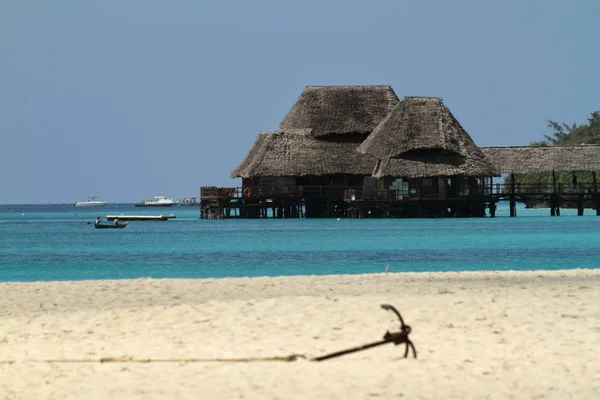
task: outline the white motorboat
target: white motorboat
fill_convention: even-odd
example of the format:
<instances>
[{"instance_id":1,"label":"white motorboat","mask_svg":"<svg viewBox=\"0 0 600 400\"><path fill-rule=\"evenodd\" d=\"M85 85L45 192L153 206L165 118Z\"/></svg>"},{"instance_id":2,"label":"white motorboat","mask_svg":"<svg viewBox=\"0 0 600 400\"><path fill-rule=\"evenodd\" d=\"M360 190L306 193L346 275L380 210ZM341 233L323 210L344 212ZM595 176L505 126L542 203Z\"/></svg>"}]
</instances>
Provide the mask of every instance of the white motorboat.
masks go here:
<instances>
[{"instance_id":1,"label":"white motorboat","mask_svg":"<svg viewBox=\"0 0 600 400\"><path fill-rule=\"evenodd\" d=\"M175 200L171 198L167 198L166 196L156 196L152 199L147 200L143 200L139 203L133 205L136 207L171 207L177 204Z\"/></svg>"},{"instance_id":2,"label":"white motorboat","mask_svg":"<svg viewBox=\"0 0 600 400\"><path fill-rule=\"evenodd\" d=\"M97 196L91 196L90 198L89 196L87 201L82 201L74 203L74 206L79 207L86 207L101 206L105 206L107 202L97 200Z\"/></svg>"}]
</instances>

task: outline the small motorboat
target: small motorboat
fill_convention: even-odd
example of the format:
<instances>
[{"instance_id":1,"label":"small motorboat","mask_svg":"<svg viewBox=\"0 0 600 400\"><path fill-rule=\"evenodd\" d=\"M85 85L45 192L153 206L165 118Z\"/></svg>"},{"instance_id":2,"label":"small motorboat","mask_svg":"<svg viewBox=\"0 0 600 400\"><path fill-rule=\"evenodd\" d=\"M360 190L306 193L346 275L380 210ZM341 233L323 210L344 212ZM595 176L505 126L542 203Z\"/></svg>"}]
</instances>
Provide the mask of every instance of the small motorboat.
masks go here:
<instances>
[{"instance_id":1,"label":"small motorboat","mask_svg":"<svg viewBox=\"0 0 600 400\"><path fill-rule=\"evenodd\" d=\"M154 199L143 200L139 203L134 204L135 207L171 207L177 204L175 200L171 198L167 198L166 196L155 196Z\"/></svg>"},{"instance_id":2,"label":"small motorboat","mask_svg":"<svg viewBox=\"0 0 600 400\"><path fill-rule=\"evenodd\" d=\"M122 222L124 223L120 223L114 224L115 223L108 224L98 223L94 223L94 227L97 229L105 229L116 228L114 229L125 228L128 224L130 222Z\"/></svg>"},{"instance_id":3,"label":"small motorboat","mask_svg":"<svg viewBox=\"0 0 600 400\"><path fill-rule=\"evenodd\" d=\"M87 201L79 201L75 203L74 204L75 207L92 207L105 206L107 202L97 200L97 196L91 196L90 198L89 196Z\"/></svg>"}]
</instances>

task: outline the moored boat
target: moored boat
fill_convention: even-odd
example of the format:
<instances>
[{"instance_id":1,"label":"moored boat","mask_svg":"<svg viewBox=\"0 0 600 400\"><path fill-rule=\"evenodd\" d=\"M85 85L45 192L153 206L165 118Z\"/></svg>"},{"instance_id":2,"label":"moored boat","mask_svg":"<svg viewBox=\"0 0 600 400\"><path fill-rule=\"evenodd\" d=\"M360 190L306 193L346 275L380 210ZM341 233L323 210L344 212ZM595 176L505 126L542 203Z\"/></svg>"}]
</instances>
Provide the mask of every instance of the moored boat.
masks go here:
<instances>
[{"instance_id":1,"label":"moored boat","mask_svg":"<svg viewBox=\"0 0 600 400\"><path fill-rule=\"evenodd\" d=\"M94 227L97 229L108 229L112 228L114 229L125 228L128 224L130 222L123 222L125 223L110 224L94 223Z\"/></svg>"},{"instance_id":2,"label":"moored boat","mask_svg":"<svg viewBox=\"0 0 600 400\"><path fill-rule=\"evenodd\" d=\"M105 206L107 202L97 200L97 196L90 196L92 197L88 197L88 200L74 203L75 208L76 207L88 207L101 206Z\"/></svg>"},{"instance_id":3,"label":"moored boat","mask_svg":"<svg viewBox=\"0 0 600 400\"><path fill-rule=\"evenodd\" d=\"M152 199L143 200L139 203L134 204L135 207L171 207L177 204L175 200L171 198L167 198L166 196L156 196Z\"/></svg>"},{"instance_id":4,"label":"moored boat","mask_svg":"<svg viewBox=\"0 0 600 400\"><path fill-rule=\"evenodd\" d=\"M106 220L113 221L114 219L118 219L122 221L132 221L130 220L145 221L152 220L165 221L169 219L176 218L174 214L165 215L161 214L162 215L106 215L105 218Z\"/></svg>"}]
</instances>

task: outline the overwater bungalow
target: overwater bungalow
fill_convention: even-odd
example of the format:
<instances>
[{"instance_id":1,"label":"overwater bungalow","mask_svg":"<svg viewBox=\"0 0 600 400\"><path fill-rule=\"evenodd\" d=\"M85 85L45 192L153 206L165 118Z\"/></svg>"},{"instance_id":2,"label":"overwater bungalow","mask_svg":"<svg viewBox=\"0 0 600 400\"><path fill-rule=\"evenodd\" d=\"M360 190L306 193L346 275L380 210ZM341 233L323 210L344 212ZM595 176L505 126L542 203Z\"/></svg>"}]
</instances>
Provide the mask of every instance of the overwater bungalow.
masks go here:
<instances>
[{"instance_id":1,"label":"overwater bungalow","mask_svg":"<svg viewBox=\"0 0 600 400\"><path fill-rule=\"evenodd\" d=\"M439 97L406 97L399 99L391 86L307 86L278 126L279 130L260 133L244 159L231 173L230 177L243 179L241 188L201 188L201 218L264 218L269 217L290 218L353 217L357 218L380 217L475 217L494 216L497 201L507 196L492 180L502 173L517 173L513 165L505 157L512 158L496 148L479 148ZM576 163L568 167L585 168L585 163ZM517 199L513 194L511 205Z\"/></svg>"},{"instance_id":2,"label":"overwater bungalow","mask_svg":"<svg viewBox=\"0 0 600 400\"><path fill-rule=\"evenodd\" d=\"M491 184L491 177L500 175L494 166L488 161L440 98L408 97L400 100L391 86L307 86L280 124L280 130L260 133L245 158L231 174L232 178L242 178L242 200L228 205L239 210L239 217L262 218L270 208L273 216L285 217L374 217L439 216L482 216L494 199L485 189Z\"/></svg>"}]
</instances>

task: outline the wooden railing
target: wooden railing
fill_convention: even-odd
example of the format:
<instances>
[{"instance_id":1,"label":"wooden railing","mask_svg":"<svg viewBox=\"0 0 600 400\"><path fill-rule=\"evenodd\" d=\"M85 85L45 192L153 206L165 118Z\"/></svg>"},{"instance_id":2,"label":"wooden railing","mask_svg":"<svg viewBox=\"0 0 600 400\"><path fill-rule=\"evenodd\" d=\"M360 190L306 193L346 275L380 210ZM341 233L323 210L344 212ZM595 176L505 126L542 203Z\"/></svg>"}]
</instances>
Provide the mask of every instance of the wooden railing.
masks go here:
<instances>
[{"instance_id":1,"label":"wooden railing","mask_svg":"<svg viewBox=\"0 0 600 400\"><path fill-rule=\"evenodd\" d=\"M438 192L433 191L429 194L422 190L414 190L402 192L396 189L372 190L366 190L361 186L328 185L312 186L284 185L280 186L208 187L201 187L200 198L258 198L284 196L294 196L306 198L329 197L339 197L347 201L372 200L410 200L439 198ZM557 184L555 189L553 184L524 184L516 183L514 187L510 184L480 185L453 192L451 188L446 189L445 198L484 196L508 196L513 193L517 195L543 195L555 193L563 194L594 193L598 190L593 183L580 183L575 185Z\"/></svg>"},{"instance_id":2,"label":"wooden railing","mask_svg":"<svg viewBox=\"0 0 600 400\"><path fill-rule=\"evenodd\" d=\"M540 195L556 193L563 194L594 193L598 190L597 186L592 183L580 183L573 185L565 184L561 183L556 185L556 189L553 184L547 184L543 183L537 184L527 184L515 183L514 187L514 194ZM513 188L511 184L494 184L491 193L495 195L508 195L513 193Z\"/></svg>"},{"instance_id":3,"label":"wooden railing","mask_svg":"<svg viewBox=\"0 0 600 400\"><path fill-rule=\"evenodd\" d=\"M241 188L237 187L229 188L231 187L220 187L211 186L207 187L200 187L200 198L219 197L241 197Z\"/></svg>"}]
</instances>

